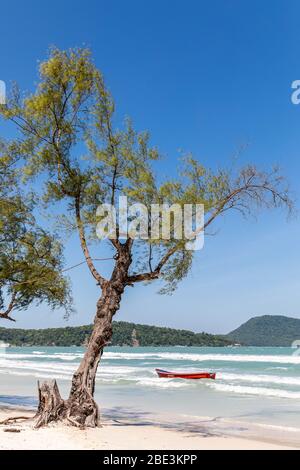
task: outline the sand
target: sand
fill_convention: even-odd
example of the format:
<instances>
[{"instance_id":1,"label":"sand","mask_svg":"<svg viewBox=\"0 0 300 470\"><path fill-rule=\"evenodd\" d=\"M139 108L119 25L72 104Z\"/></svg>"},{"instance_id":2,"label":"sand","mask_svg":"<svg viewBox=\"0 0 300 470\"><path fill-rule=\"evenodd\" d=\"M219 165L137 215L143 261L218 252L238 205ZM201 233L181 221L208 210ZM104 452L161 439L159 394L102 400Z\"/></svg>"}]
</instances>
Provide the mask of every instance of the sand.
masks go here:
<instances>
[{"instance_id":1,"label":"sand","mask_svg":"<svg viewBox=\"0 0 300 470\"><path fill-rule=\"evenodd\" d=\"M0 426L0 450L118 450L137 450L141 449L150 450L160 449L165 450L189 450L262 450L266 449L275 450L285 450L294 448L282 445L237 437L221 436L213 436L182 429L169 429L164 425L157 423L156 425L144 423L138 426L136 422L131 423L126 420L114 420L104 419L102 428L82 430L72 427L61 425L55 425L37 430L33 429L31 422L27 421ZM1 409L0 414L0 421L12 416L24 415L29 417L33 415L32 412L9 409ZM13 429L21 432L6 432Z\"/></svg>"}]
</instances>

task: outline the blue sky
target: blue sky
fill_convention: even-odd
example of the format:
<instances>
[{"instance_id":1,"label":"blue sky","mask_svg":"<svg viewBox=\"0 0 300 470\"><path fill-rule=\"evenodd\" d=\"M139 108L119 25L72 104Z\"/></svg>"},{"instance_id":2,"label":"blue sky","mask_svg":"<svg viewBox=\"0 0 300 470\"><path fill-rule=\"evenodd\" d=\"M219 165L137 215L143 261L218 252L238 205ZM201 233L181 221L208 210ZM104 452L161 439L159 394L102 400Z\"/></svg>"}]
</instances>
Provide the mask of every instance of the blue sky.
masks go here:
<instances>
[{"instance_id":1,"label":"blue sky","mask_svg":"<svg viewBox=\"0 0 300 470\"><path fill-rule=\"evenodd\" d=\"M187 1L88 0L82 1L71 0L44 2L29 0L1 3L1 45L0 80L15 81L25 90L31 90L37 78L38 60L45 59L49 45L65 48L86 45L92 49L96 64L102 71L117 103L118 120L129 114L137 128L151 130L152 140L166 157L161 170L163 175L174 171L180 150L193 152L204 164L213 166L230 164L230 159L243 144L249 145L241 158L267 168L273 163L279 164L288 178L297 199L299 195L300 106L291 104L291 82L300 78L298 46L300 35L297 19L300 13L300 6L297 0L267 2L243 0ZM217 236L206 238L205 248L199 255L189 278L183 282L173 297L156 295L157 286L129 288L117 319L153 324L187 328L198 331L227 332L252 316L266 314L283 314L300 318L299 294L300 288L300 218L287 222L284 214L277 210L246 221L236 216L230 216L216 223ZM69 319L68 325L88 324L93 317L98 292L84 266L72 272L73 291L77 313ZM46 305L16 314L18 327L43 327L65 325L61 312L50 312ZM74 237L68 244L66 251L67 266L81 261L82 255L77 250L77 241ZM2 127L2 134L6 135L6 128Z\"/></svg>"}]
</instances>

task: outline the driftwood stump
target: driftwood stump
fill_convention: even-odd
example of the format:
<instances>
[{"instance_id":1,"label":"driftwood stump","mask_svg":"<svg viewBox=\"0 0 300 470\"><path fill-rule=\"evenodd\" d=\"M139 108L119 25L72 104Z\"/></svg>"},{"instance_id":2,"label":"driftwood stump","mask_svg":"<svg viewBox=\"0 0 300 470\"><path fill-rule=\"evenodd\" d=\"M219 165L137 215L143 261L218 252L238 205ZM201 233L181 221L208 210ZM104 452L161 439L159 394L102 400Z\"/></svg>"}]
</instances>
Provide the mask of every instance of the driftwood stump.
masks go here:
<instances>
[{"instance_id":1,"label":"driftwood stump","mask_svg":"<svg viewBox=\"0 0 300 470\"><path fill-rule=\"evenodd\" d=\"M34 418L35 422L35 427L38 428L45 426L52 422L59 422L64 421L67 423L80 428L91 427L97 427L99 423L99 411L98 406L89 392L81 388L77 392L73 394L66 400L62 399L59 390L56 380L52 380L41 383L38 381L39 403L37 412Z\"/></svg>"},{"instance_id":2,"label":"driftwood stump","mask_svg":"<svg viewBox=\"0 0 300 470\"><path fill-rule=\"evenodd\" d=\"M63 419L66 415L66 406L65 402L61 397L57 384L56 380L50 380L42 383L38 382L39 404L37 413L35 417L36 421L35 427L38 428L42 426L46 425L53 421L59 421Z\"/></svg>"}]
</instances>

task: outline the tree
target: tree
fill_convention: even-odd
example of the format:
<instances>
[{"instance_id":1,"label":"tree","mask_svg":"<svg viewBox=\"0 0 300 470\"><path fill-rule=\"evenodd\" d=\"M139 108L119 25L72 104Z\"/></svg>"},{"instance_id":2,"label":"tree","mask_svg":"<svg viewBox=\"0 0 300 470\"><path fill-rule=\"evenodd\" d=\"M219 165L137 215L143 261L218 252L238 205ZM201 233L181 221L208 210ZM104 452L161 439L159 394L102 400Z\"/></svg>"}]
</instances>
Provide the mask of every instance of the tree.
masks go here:
<instances>
[{"instance_id":1,"label":"tree","mask_svg":"<svg viewBox=\"0 0 300 470\"><path fill-rule=\"evenodd\" d=\"M22 195L17 184L18 174L15 169L16 157L12 147L1 141L0 146L0 310L0 318L15 321L11 315L14 310L26 310L30 304L35 301L39 303L46 301L53 308L64 307L67 314L70 309L70 297L68 283L62 274L62 247L47 231L37 226L33 213L34 207L33 199Z\"/></svg>"},{"instance_id":2,"label":"tree","mask_svg":"<svg viewBox=\"0 0 300 470\"><path fill-rule=\"evenodd\" d=\"M89 50L77 50L63 51L52 49L49 58L39 66L39 85L32 95L22 98L15 87L7 105L2 107L2 116L15 124L20 132L17 140L13 142L15 151L23 162L23 171L27 178L44 177L43 198L49 205L58 202L68 204L68 225L78 232L82 251L92 278L100 288L93 328L82 362L73 377L68 400L61 399L56 383L45 383L40 388L40 402L37 418L37 426L44 425L53 420L66 420L77 426L97 426L99 419L99 410L94 398L95 378L99 362L104 348L110 342L112 334L112 320L119 308L125 289L140 282L148 282L160 279L164 282L162 292L171 292L189 272L195 253L186 247L186 240L178 240L173 232L169 240L151 238L137 241L129 237L123 239L117 224L115 237L105 240L111 245L114 252L114 263L110 278L105 278L93 261L90 249L90 242L95 241L96 210L100 203L116 204L119 194L127 196L129 203L143 203L148 209L152 203L164 204L203 204L205 209L205 220L201 230L206 231L217 218L234 209L246 216L259 207L293 207L284 182L277 169L264 173L252 165L237 171L235 175L225 170L213 171L204 167L190 155L182 163L182 170L177 180L163 181L155 176L153 165L160 157L158 149L151 147L148 133L135 131L130 121L126 121L123 131L115 129L114 120L115 107L111 96L105 86L103 78L91 59ZM81 157L83 143L87 148Z\"/></svg>"}]
</instances>

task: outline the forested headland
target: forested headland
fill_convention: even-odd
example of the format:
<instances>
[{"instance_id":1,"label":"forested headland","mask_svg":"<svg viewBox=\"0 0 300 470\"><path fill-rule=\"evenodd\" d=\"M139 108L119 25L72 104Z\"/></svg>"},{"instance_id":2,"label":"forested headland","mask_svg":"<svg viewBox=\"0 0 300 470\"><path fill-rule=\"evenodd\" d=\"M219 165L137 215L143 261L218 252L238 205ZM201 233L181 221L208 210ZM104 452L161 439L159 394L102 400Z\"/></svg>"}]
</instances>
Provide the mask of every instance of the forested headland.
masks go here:
<instances>
[{"instance_id":1,"label":"forested headland","mask_svg":"<svg viewBox=\"0 0 300 470\"><path fill-rule=\"evenodd\" d=\"M177 345L186 346L227 346L231 341L223 337L206 333L195 333L191 331L137 324L119 321L120 322L113 322L113 333L111 345L118 346L173 346ZM6 342L15 346L80 346L85 345L92 331L92 325L86 325L77 327L69 327L45 329L18 329L0 328L0 341Z\"/></svg>"}]
</instances>

